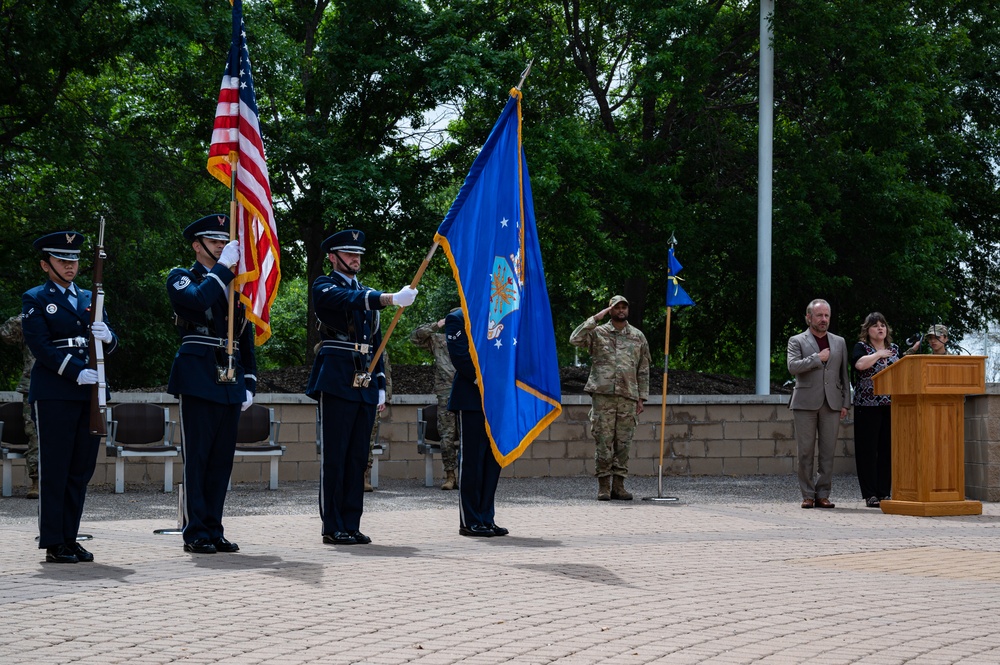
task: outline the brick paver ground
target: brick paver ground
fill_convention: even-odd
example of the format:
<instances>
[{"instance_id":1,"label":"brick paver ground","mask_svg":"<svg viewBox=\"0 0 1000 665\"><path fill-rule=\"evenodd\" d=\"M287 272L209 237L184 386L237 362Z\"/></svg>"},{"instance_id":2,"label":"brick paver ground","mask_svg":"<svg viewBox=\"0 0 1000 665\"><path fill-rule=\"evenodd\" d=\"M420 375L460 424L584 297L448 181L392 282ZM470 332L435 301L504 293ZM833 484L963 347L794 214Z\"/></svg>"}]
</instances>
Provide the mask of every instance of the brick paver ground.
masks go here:
<instances>
[{"instance_id":1,"label":"brick paver ground","mask_svg":"<svg viewBox=\"0 0 1000 665\"><path fill-rule=\"evenodd\" d=\"M0 663L204 663L292 665L302 663L440 664L551 663L748 663L1000 664L1000 506L986 503L983 516L939 518L891 516L864 507L839 478L836 510L803 510L786 496L683 501L678 505L590 501L593 479L580 479L576 498L536 501L518 500L519 488L537 488L528 481L504 480L497 520L512 531L506 538L470 539L457 535L457 493L376 493L362 529L376 541L370 546L338 547L322 545L313 503L304 499L300 511L227 517L227 535L242 546L240 554L192 555L182 552L179 537L153 535L153 529L171 525L164 518L84 520L96 564L45 565L21 498L0 500L0 538L4 553L0 568ZM138 501L134 493L107 497L106 501Z\"/></svg>"}]
</instances>

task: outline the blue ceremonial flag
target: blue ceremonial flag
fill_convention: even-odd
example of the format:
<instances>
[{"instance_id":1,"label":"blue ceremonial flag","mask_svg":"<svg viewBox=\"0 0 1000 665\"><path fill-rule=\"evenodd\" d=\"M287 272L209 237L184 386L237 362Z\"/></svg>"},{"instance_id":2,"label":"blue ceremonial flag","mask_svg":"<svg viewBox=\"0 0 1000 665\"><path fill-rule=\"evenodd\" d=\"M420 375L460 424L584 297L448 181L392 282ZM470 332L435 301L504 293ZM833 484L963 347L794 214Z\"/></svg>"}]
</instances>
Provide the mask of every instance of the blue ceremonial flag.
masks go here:
<instances>
[{"instance_id":1,"label":"blue ceremonial flag","mask_svg":"<svg viewBox=\"0 0 1000 665\"><path fill-rule=\"evenodd\" d=\"M435 237L448 256L459 291L471 353L482 394L486 426L495 458L502 467L517 459L531 443L561 412L561 397L554 331L536 227L527 165L521 143L521 92L513 88L507 103Z\"/></svg>"},{"instance_id":2,"label":"blue ceremonial flag","mask_svg":"<svg viewBox=\"0 0 1000 665\"><path fill-rule=\"evenodd\" d=\"M675 258L673 246L669 249L668 264L668 283L666 293L666 307L692 306L696 304L694 302L680 285L678 281L683 281L676 275L683 269L679 261Z\"/></svg>"}]
</instances>

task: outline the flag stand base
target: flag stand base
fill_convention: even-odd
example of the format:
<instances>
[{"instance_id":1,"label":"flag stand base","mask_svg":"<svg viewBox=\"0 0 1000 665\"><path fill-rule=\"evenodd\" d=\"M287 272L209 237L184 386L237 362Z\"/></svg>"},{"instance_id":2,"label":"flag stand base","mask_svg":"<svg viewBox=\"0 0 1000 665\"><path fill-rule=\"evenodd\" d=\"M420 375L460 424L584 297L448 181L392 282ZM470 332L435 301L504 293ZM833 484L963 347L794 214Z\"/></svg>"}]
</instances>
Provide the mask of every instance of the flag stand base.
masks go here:
<instances>
[{"instance_id":1,"label":"flag stand base","mask_svg":"<svg viewBox=\"0 0 1000 665\"><path fill-rule=\"evenodd\" d=\"M658 483L658 489L657 496L653 497L643 497L642 500L654 503L660 503L675 504L680 502L679 498L675 497L663 496L663 471L662 464L659 468Z\"/></svg>"},{"instance_id":2,"label":"flag stand base","mask_svg":"<svg viewBox=\"0 0 1000 665\"><path fill-rule=\"evenodd\" d=\"M183 510L184 488L183 483L179 483L177 487L178 504L177 519L177 527L173 528L168 528L154 529L153 532L156 535L182 535L183 531Z\"/></svg>"}]
</instances>

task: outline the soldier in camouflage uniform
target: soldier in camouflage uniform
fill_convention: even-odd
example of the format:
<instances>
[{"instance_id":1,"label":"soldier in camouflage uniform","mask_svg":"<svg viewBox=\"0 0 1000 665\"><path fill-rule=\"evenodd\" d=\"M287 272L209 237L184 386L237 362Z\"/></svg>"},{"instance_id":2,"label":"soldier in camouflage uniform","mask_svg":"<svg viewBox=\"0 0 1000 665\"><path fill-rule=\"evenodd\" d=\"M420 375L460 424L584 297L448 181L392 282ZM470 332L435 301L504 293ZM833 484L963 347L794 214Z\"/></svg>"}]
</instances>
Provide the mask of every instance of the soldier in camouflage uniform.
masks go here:
<instances>
[{"instance_id":1,"label":"soldier in camouflage uniform","mask_svg":"<svg viewBox=\"0 0 1000 665\"><path fill-rule=\"evenodd\" d=\"M591 422L596 444L596 475L599 481L598 500L632 500L632 496L624 487L632 437L649 392L649 374L650 356L648 344L642 332L628 323L629 303L623 296L617 295L610 299L608 307L589 318L574 330L569 343L589 350L592 365L585 391L592 396ZM610 313L609 323L599 325L599 321Z\"/></svg>"},{"instance_id":2,"label":"soldier in camouflage uniform","mask_svg":"<svg viewBox=\"0 0 1000 665\"><path fill-rule=\"evenodd\" d=\"M434 390L437 395L437 425L440 436L443 467L445 472L445 479L441 486L442 490L457 490L456 470L457 466L457 431L455 413L447 409L455 372L448 350L446 337L444 333L445 319L419 326L411 333L410 342L431 352L434 359Z\"/></svg>"},{"instance_id":3,"label":"soldier in camouflage uniform","mask_svg":"<svg viewBox=\"0 0 1000 665\"><path fill-rule=\"evenodd\" d=\"M381 418L388 404L391 403L392 393L391 372L388 352L386 349L383 353L385 382L386 386L386 401L377 407L375 419L370 439L368 460L364 478L364 492L374 492L374 487L371 482L371 472L374 460L373 448L378 439Z\"/></svg>"},{"instance_id":4,"label":"soldier in camouflage uniform","mask_svg":"<svg viewBox=\"0 0 1000 665\"><path fill-rule=\"evenodd\" d=\"M31 499L38 499L39 494L38 481L38 442L36 430L27 398L29 390L31 370L36 361L24 341L20 313L8 319L4 324L0 325L0 340L8 344L17 345L21 348L23 357L23 370L22 377L16 389L18 393L22 394L24 427L28 440L28 446L25 457L26 464L31 482L26 498Z\"/></svg>"}]
</instances>

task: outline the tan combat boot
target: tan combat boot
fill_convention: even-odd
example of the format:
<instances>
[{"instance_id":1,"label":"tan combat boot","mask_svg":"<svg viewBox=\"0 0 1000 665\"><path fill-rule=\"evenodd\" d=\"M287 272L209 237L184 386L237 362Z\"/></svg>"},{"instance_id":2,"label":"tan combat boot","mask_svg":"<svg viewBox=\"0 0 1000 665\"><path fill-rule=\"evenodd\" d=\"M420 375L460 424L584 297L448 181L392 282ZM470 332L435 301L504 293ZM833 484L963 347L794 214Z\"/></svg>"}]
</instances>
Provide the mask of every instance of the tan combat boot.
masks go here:
<instances>
[{"instance_id":1,"label":"tan combat boot","mask_svg":"<svg viewBox=\"0 0 1000 665\"><path fill-rule=\"evenodd\" d=\"M633 499L633 495L625 490L623 482L624 482L624 477L615 475L613 481L610 498L614 500L623 500L627 501Z\"/></svg>"},{"instance_id":2,"label":"tan combat boot","mask_svg":"<svg viewBox=\"0 0 1000 665\"><path fill-rule=\"evenodd\" d=\"M611 498L611 478L608 476L598 477L599 483L599 488L597 498L598 501L609 501Z\"/></svg>"},{"instance_id":3,"label":"tan combat boot","mask_svg":"<svg viewBox=\"0 0 1000 665\"><path fill-rule=\"evenodd\" d=\"M457 479L456 474L454 470L447 470L446 473L446 477L441 486L441 490L455 490L457 487Z\"/></svg>"},{"instance_id":4,"label":"tan combat boot","mask_svg":"<svg viewBox=\"0 0 1000 665\"><path fill-rule=\"evenodd\" d=\"M26 497L28 499L39 499L39 489L38 480L36 476L35 478L31 478L31 485L27 492Z\"/></svg>"},{"instance_id":5,"label":"tan combat boot","mask_svg":"<svg viewBox=\"0 0 1000 665\"><path fill-rule=\"evenodd\" d=\"M373 492L374 488L371 482L371 470L370 468L366 470L364 478L364 492Z\"/></svg>"}]
</instances>

